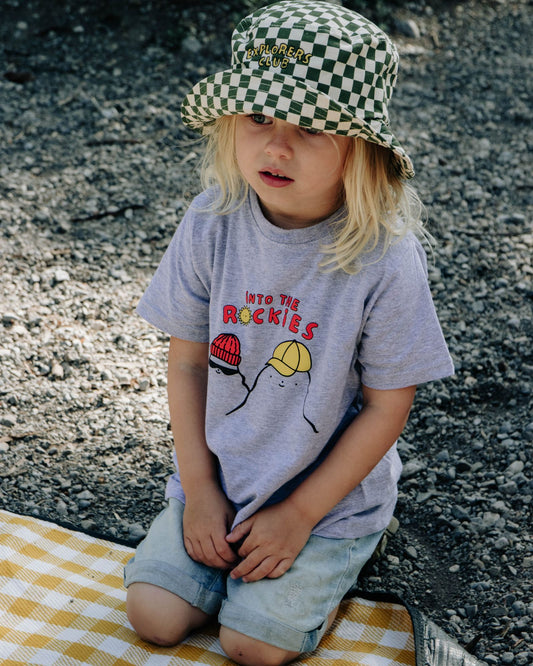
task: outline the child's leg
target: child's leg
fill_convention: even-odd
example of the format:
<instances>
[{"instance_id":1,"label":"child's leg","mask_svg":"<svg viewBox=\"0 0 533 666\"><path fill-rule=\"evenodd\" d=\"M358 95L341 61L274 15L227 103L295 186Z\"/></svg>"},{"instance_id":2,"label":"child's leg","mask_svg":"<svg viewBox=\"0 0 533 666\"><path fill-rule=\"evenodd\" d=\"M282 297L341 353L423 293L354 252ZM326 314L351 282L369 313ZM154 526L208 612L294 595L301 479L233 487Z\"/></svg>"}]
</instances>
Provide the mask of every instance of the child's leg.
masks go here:
<instances>
[{"instance_id":1,"label":"child's leg","mask_svg":"<svg viewBox=\"0 0 533 666\"><path fill-rule=\"evenodd\" d=\"M143 542L139 545L134 556L125 567L124 577L125 585L128 589L126 606L128 617L135 631L145 640L164 646L176 644L218 612L225 595L225 572L197 563L189 557L183 545L182 526L183 506L178 500L170 499L168 507L156 518Z\"/></svg>"},{"instance_id":2,"label":"child's leg","mask_svg":"<svg viewBox=\"0 0 533 666\"><path fill-rule=\"evenodd\" d=\"M382 531L359 539L331 539L312 536L287 573L276 579L265 579L251 583L227 579L227 597L222 606L219 616L221 627L220 639L223 649L230 658L244 666L279 666L294 660L300 653L313 651L335 618L341 600L356 583L359 573L372 554L381 536Z\"/></svg>"},{"instance_id":3,"label":"child's leg","mask_svg":"<svg viewBox=\"0 0 533 666\"><path fill-rule=\"evenodd\" d=\"M286 650L250 637L226 627L221 627L220 634L220 639L221 645L226 654L239 664L243 666L280 666L289 663L298 657L302 653L295 651ZM338 605L329 615L326 630L330 628L336 617L339 607Z\"/></svg>"},{"instance_id":4,"label":"child's leg","mask_svg":"<svg viewBox=\"0 0 533 666\"><path fill-rule=\"evenodd\" d=\"M171 646L181 642L187 635L207 622L210 616L178 596L160 587L147 583L132 583L128 589L126 602L128 619L135 630L143 640L163 646Z\"/></svg>"}]
</instances>

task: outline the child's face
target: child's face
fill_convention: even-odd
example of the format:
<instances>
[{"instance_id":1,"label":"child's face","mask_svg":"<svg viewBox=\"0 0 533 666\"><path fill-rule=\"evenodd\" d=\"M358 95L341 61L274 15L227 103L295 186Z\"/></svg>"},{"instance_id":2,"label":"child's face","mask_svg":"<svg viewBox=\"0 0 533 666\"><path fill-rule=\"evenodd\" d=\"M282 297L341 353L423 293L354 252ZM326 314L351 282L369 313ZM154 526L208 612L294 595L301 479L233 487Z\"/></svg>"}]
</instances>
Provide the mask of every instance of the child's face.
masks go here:
<instances>
[{"instance_id":1,"label":"child's face","mask_svg":"<svg viewBox=\"0 0 533 666\"><path fill-rule=\"evenodd\" d=\"M260 114L238 115L236 121L236 156L238 165L244 178L258 195L265 215L273 224L287 229L307 227L319 222L333 213L341 205L343 189L342 175L345 159L352 139L348 137L315 133L284 121Z\"/></svg>"}]
</instances>

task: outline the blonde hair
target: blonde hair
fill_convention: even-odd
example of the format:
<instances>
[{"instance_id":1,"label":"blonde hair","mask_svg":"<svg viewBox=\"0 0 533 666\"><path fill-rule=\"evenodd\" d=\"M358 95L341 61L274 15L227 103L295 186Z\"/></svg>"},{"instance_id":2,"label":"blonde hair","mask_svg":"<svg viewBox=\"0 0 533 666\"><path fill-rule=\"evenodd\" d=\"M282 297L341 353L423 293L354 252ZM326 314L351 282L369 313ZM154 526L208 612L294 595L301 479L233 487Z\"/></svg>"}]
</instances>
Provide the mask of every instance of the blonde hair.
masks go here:
<instances>
[{"instance_id":1,"label":"blonde hair","mask_svg":"<svg viewBox=\"0 0 533 666\"><path fill-rule=\"evenodd\" d=\"M356 273L362 268L362 256L371 252L382 242L382 257L391 243L402 238L410 231L429 240L430 236L424 229L422 218L423 207L415 191L398 176L394 164L392 152L386 148L359 138L354 138L346 155L343 172L345 214L335 222L335 236L332 243L323 247L324 258L319 264L329 270L342 269L349 273ZM207 143L201 170L202 185L206 188L218 184L218 196L209 209L222 214L236 211L247 198L249 186L240 173L235 152L235 116L223 116L204 129Z\"/></svg>"}]
</instances>

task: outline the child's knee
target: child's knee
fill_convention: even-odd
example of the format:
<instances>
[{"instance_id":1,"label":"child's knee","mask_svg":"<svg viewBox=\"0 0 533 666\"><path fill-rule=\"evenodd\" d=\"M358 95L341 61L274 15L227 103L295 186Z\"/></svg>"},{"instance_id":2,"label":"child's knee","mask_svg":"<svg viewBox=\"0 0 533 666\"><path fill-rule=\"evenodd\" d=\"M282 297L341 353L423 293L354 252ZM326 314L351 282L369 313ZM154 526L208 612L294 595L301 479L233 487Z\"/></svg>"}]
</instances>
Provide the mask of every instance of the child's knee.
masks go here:
<instances>
[{"instance_id":1,"label":"child's knee","mask_svg":"<svg viewBox=\"0 0 533 666\"><path fill-rule=\"evenodd\" d=\"M145 583L132 583L128 589L126 604L127 616L134 629L143 640L162 646L170 646L178 644L193 630L205 623L209 616L176 595L160 587Z\"/></svg>"},{"instance_id":2,"label":"child's knee","mask_svg":"<svg viewBox=\"0 0 533 666\"><path fill-rule=\"evenodd\" d=\"M295 652L291 652L245 635L226 627L222 626L220 630L220 642L223 649L227 656L241 666L281 666L288 663L298 657L299 653Z\"/></svg>"}]
</instances>

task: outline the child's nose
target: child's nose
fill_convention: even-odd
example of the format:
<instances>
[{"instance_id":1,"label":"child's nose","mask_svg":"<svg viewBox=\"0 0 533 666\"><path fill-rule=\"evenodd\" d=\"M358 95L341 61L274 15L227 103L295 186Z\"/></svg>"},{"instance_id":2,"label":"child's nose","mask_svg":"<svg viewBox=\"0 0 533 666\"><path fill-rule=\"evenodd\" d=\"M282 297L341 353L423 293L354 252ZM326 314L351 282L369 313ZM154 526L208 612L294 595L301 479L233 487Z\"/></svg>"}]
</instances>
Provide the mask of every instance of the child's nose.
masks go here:
<instances>
[{"instance_id":1,"label":"child's nose","mask_svg":"<svg viewBox=\"0 0 533 666\"><path fill-rule=\"evenodd\" d=\"M272 132L266 145L265 150L267 155L274 157L287 159L291 157L293 152L292 143L289 133L286 128L280 127L272 128Z\"/></svg>"}]
</instances>

